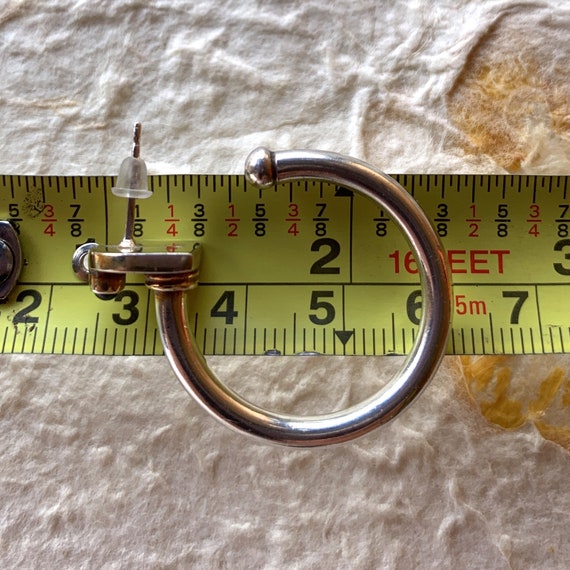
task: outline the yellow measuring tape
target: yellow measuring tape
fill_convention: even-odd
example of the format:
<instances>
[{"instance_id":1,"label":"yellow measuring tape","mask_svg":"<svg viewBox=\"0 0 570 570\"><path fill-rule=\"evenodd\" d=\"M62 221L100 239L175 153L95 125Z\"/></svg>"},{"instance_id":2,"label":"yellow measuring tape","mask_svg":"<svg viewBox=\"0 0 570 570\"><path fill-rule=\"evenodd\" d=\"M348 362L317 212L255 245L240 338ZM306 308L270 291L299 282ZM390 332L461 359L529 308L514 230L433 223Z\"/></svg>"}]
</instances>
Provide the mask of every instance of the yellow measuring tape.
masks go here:
<instances>
[{"instance_id":1,"label":"yellow measuring tape","mask_svg":"<svg viewBox=\"0 0 570 570\"><path fill-rule=\"evenodd\" d=\"M140 243L191 240L202 243L204 255L200 268L200 286L189 294L188 315L203 354L280 354L317 353L341 355L404 354L413 344L422 308L416 261L398 228L370 201L346 189L322 182L300 181L262 190L246 185L243 176L213 175L170 175L149 177L153 198L137 203L133 235ZM446 352L453 354L534 354L570 352L570 209L567 177L521 176L402 175L394 177L415 197L433 223L444 244L453 281L453 327ZM4 353L142 355L162 353L150 290L134 277L114 299L100 300L74 276L70 261L77 246L85 242L117 243L123 234L125 202L111 194L112 177L50 177L0 176L0 216L17 227L25 262L17 286L0 309L0 350Z\"/></svg>"}]
</instances>

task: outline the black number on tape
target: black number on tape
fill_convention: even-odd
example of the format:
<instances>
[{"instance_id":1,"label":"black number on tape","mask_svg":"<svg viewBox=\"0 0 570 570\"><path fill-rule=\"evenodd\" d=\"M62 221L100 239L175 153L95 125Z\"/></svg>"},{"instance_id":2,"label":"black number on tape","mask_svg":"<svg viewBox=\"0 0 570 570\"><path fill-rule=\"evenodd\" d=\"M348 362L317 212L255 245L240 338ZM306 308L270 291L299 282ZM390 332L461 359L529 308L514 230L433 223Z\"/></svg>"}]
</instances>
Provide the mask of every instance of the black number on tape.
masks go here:
<instances>
[{"instance_id":1,"label":"black number on tape","mask_svg":"<svg viewBox=\"0 0 570 570\"><path fill-rule=\"evenodd\" d=\"M235 291L226 289L210 311L210 316L224 318L225 320L225 324L233 325L234 319L238 316L238 312L234 310L235 302Z\"/></svg>"},{"instance_id":2,"label":"black number on tape","mask_svg":"<svg viewBox=\"0 0 570 570\"><path fill-rule=\"evenodd\" d=\"M517 299L511 313L510 318L510 324L519 324L519 319L521 310L524 303L528 299L529 295L528 291L503 291L502 294L503 298L512 298Z\"/></svg>"},{"instance_id":3,"label":"black number on tape","mask_svg":"<svg viewBox=\"0 0 570 570\"><path fill-rule=\"evenodd\" d=\"M419 325L422 307L422 303L421 290L418 289L411 292L407 299L406 306L406 310L408 318L414 325Z\"/></svg>"},{"instance_id":4,"label":"black number on tape","mask_svg":"<svg viewBox=\"0 0 570 570\"><path fill-rule=\"evenodd\" d=\"M126 317L119 313L113 313L112 316L114 322L119 325L130 325L135 323L139 316L139 312L137 305L139 302L139 295L135 291L129 290L123 290L114 298L115 302L120 302L127 298L127 302L123 304L122 311L128 313Z\"/></svg>"},{"instance_id":5,"label":"black number on tape","mask_svg":"<svg viewBox=\"0 0 570 570\"><path fill-rule=\"evenodd\" d=\"M35 316L30 316L30 313L39 307L42 301L42 297L39 291L31 289L20 291L16 299L17 302L22 302L28 298L32 299L31 303L16 313L13 318L13 324L33 324L38 322L39 318Z\"/></svg>"},{"instance_id":6,"label":"black number on tape","mask_svg":"<svg viewBox=\"0 0 570 570\"><path fill-rule=\"evenodd\" d=\"M325 325L331 323L335 317L335 308L330 302L321 300L321 298L334 298L334 291L313 291L311 297L310 309L316 311L321 309L325 312L320 316L315 313L309 315L309 319L316 325Z\"/></svg>"},{"instance_id":7,"label":"black number on tape","mask_svg":"<svg viewBox=\"0 0 570 570\"><path fill-rule=\"evenodd\" d=\"M554 263L553 266L556 272L562 275L570 275L570 266L567 266L561 263ZM566 248L570 248L570 239L562 239L555 243L554 251L562 251ZM564 255L564 260L570 260L570 253L566 252Z\"/></svg>"},{"instance_id":8,"label":"black number on tape","mask_svg":"<svg viewBox=\"0 0 570 570\"><path fill-rule=\"evenodd\" d=\"M329 267L328 265L340 255L340 246L339 242L331 238L325 238L321 238L314 241L311 246L311 251L319 252L322 248L326 248L330 251L313 263L310 270L311 274L340 274L340 267Z\"/></svg>"}]
</instances>

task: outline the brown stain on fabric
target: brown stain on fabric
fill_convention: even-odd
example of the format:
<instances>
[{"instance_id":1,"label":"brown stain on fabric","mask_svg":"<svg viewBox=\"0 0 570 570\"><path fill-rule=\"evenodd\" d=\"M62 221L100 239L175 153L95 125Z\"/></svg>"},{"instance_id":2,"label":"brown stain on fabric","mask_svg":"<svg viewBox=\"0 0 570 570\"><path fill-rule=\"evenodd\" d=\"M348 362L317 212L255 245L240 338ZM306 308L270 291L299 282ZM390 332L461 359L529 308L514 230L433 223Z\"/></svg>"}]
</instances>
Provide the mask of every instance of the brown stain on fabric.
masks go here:
<instances>
[{"instance_id":1,"label":"brown stain on fabric","mask_svg":"<svg viewBox=\"0 0 570 570\"><path fill-rule=\"evenodd\" d=\"M454 85L447 96L447 106L451 121L466 135L459 144L470 154L486 154L508 171L519 171L524 161L540 161L540 138L552 137L570 138L570 87L567 81L567 66L554 60L550 54L541 53L540 42L529 40L528 33L517 30L517 23L507 19L498 22L478 43L472 51ZM542 30L536 29L537 37Z\"/></svg>"},{"instance_id":2,"label":"brown stain on fabric","mask_svg":"<svg viewBox=\"0 0 570 570\"><path fill-rule=\"evenodd\" d=\"M515 372L510 364L515 362L511 357L501 356L489 356L475 357L465 356L460 358L467 391L485 418L491 423L507 430L515 430L529 422L533 424L544 438L555 442L570 450L570 380L563 369L558 366L540 374Z\"/></svg>"}]
</instances>

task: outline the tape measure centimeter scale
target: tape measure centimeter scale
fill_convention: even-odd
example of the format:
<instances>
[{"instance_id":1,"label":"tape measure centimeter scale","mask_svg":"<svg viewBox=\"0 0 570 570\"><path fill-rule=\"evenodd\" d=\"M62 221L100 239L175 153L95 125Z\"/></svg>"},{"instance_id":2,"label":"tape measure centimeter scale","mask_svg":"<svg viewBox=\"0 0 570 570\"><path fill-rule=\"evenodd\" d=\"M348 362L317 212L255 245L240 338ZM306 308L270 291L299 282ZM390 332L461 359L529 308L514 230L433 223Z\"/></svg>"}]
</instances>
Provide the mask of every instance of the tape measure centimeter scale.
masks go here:
<instances>
[{"instance_id":1,"label":"tape measure centimeter scale","mask_svg":"<svg viewBox=\"0 0 570 570\"><path fill-rule=\"evenodd\" d=\"M205 354L295 354L374 355L407 353L414 342L422 309L416 261L398 227L374 204L347 189L316 181L299 181L261 190L247 186L242 176L216 175L168 175L149 178L154 197L137 203L134 235L140 242L196 240L203 244L204 256L200 269L200 286L189 294L188 313L199 346ZM446 352L453 354L520 354L561 353L570 351L570 210L567 177L527 176L403 175L394 177L415 197L432 222L445 247L453 281L453 327ZM112 177L56 177L0 176L0 214L17 227L25 261L17 287L0 309L0 346L2 353L121 354L162 354L151 293L136 276L114 300L101 301L73 274L70 260L81 242L118 243L124 228L125 202L111 195Z\"/></svg>"}]
</instances>

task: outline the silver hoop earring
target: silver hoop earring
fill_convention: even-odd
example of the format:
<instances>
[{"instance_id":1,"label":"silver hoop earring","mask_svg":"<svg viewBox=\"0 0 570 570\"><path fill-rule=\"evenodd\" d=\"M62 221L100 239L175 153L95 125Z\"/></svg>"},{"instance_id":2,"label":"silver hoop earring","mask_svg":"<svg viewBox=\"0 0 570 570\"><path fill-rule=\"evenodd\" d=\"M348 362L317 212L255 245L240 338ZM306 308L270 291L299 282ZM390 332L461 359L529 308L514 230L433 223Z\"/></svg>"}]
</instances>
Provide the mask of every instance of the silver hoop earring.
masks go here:
<instances>
[{"instance_id":1,"label":"silver hoop earring","mask_svg":"<svg viewBox=\"0 0 570 570\"><path fill-rule=\"evenodd\" d=\"M387 212L405 235L417 259L421 285L423 310L416 340L400 371L380 391L358 404L336 412L312 416L298 416L268 411L246 400L223 383L209 368L197 345L187 321L185 305L186 292L197 285L200 247L170 246L166 249L148 251L134 242L127 228L123 241L117 246L98 247L94 244L87 244L76 251L73 262L77 275L89 282L94 292L101 296L114 294L123 286L126 272L144 273L148 287L154 290L158 325L165 353L178 379L189 394L208 412L232 429L279 444L306 447L340 443L356 438L393 419L417 397L435 373L445 352L451 319L451 286L443 248L437 235L424 213L408 192L393 179L364 162L334 153L304 150L273 152L259 147L248 156L245 167L246 177L251 184L260 187L270 186L280 181L303 178L320 179L347 187L368 197ZM131 158L127 169L136 167L136 176L124 176L128 189L118 189L129 198L129 212L141 190L140 164Z\"/></svg>"}]
</instances>

